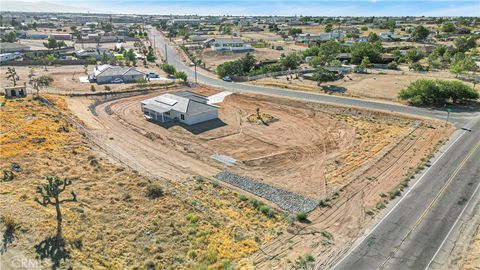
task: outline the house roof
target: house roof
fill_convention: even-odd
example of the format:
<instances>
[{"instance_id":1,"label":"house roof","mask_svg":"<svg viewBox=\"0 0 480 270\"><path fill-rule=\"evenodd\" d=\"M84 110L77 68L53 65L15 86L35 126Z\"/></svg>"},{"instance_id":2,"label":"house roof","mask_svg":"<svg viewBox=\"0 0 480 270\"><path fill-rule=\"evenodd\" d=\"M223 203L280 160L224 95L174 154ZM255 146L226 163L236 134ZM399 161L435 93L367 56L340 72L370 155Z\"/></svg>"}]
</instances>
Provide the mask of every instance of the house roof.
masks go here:
<instances>
[{"instance_id":1,"label":"house roof","mask_svg":"<svg viewBox=\"0 0 480 270\"><path fill-rule=\"evenodd\" d=\"M121 67L117 66L113 67L108 65L104 65L97 67L99 68L95 70L94 71L96 77L107 76L123 76L128 75L132 76L137 75L144 75L146 74L140 71L139 71L132 67ZM96 71L98 70L98 74Z\"/></svg>"},{"instance_id":2,"label":"house roof","mask_svg":"<svg viewBox=\"0 0 480 270\"><path fill-rule=\"evenodd\" d=\"M204 41L204 43L208 43L212 42L219 43L245 43L239 38L212 38Z\"/></svg>"},{"instance_id":3,"label":"house roof","mask_svg":"<svg viewBox=\"0 0 480 270\"><path fill-rule=\"evenodd\" d=\"M172 110L189 115L194 115L206 112L213 111L218 109L218 107L208 104L208 98L202 95L197 94L189 91L180 91L176 92L170 93L165 94L141 101L144 107L155 111L161 113L166 112Z\"/></svg>"}]
</instances>

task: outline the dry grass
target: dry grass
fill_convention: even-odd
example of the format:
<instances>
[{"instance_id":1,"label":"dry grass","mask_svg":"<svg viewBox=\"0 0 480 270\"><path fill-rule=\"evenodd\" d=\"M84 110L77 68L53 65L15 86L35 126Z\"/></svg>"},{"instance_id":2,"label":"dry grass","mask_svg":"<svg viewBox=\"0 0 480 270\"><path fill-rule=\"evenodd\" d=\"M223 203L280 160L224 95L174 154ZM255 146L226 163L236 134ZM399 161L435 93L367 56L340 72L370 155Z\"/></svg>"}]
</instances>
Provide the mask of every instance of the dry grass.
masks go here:
<instances>
[{"instance_id":1,"label":"dry grass","mask_svg":"<svg viewBox=\"0 0 480 270\"><path fill-rule=\"evenodd\" d=\"M78 203L63 204L64 224L64 235L71 257L67 263L79 269L143 269L148 264L163 269L190 269L200 267L220 268L225 264L231 264L236 267L252 265L247 256L257 250L258 246L283 230L287 224L279 217L269 218L238 198L237 194L223 187L214 185L207 179L201 184L192 179L184 184L175 184L175 192L166 189L163 196L153 199L146 197L147 185L157 182L108 161L90 148L89 144L63 117L66 111L60 113L45 106L29 98L23 100L7 100L1 110L1 170L8 170L12 162L20 164L22 171L16 172L14 181L0 183L0 211L22 225L22 230L15 241L16 246L34 258L33 246L54 233L56 224L54 209L42 207L33 201L35 188L46 174L72 179L73 183L69 188L78 194ZM64 108L63 100L49 95L59 108ZM35 138L44 138L41 143L31 143ZM57 132L58 127L68 127L68 131Z\"/></svg>"},{"instance_id":2,"label":"dry grass","mask_svg":"<svg viewBox=\"0 0 480 270\"><path fill-rule=\"evenodd\" d=\"M480 267L480 226L478 226L474 236L469 246L469 248L465 257L464 262L461 268L463 270L478 270Z\"/></svg>"}]
</instances>

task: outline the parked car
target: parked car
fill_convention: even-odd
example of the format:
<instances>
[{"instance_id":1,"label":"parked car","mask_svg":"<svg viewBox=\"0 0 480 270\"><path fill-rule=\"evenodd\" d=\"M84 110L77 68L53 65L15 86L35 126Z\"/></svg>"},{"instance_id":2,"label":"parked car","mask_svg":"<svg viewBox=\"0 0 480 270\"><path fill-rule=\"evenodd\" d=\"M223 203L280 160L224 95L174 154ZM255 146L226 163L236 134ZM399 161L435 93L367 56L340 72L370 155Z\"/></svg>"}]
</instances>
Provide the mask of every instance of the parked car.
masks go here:
<instances>
[{"instance_id":1,"label":"parked car","mask_svg":"<svg viewBox=\"0 0 480 270\"><path fill-rule=\"evenodd\" d=\"M110 82L116 84L117 84L125 82L122 80L124 79L119 78L116 78Z\"/></svg>"},{"instance_id":2,"label":"parked car","mask_svg":"<svg viewBox=\"0 0 480 270\"><path fill-rule=\"evenodd\" d=\"M151 72L147 74L147 78L159 78L159 74L152 72Z\"/></svg>"},{"instance_id":3,"label":"parked car","mask_svg":"<svg viewBox=\"0 0 480 270\"><path fill-rule=\"evenodd\" d=\"M231 77L227 76L226 76L222 78L222 80L228 82L232 82L232 81Z\"/></svg>"}]
</instances>

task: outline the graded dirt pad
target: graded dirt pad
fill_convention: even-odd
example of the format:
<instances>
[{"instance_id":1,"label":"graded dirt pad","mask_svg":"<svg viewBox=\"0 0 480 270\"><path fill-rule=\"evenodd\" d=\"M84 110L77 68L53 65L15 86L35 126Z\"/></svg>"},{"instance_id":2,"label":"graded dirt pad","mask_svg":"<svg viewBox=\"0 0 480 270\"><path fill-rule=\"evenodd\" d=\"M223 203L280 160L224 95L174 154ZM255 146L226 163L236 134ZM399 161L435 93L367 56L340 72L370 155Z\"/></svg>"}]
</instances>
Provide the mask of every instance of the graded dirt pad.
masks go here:
<instances>
[{"instance_id":1,"label":"graded dirt pad","mask_svg":"<svg viewBox=\"0 0 480 270\"><path fill-rule=\"evenodd\" d=\"M428 166L426 157L432 153L451 131L451 127L443 127L438 122L376 112L253 94L231 94L220 104L219 115L223 124L217 124L214 129L204 130L209 125L190 128L178 125L164 126L146 121L140 110L139 101L155 94L106 101L95 108L98 117L79 105L94 101L83 98L73 98L68 100L69 107L97 136L98 141L114 149L114 154L126 157L126 161L157 175L180 182L193 175L202 175L210 177L225 169L270 185L317 200L323 198L321 207L308 215L311 223L292 227L286 232L268 242L253 258L259 269L283 269L301 255L313 254L319 264L326 267L358 236L380 210L378 203L388 204L386 196L408 177L420 171L418 165ZM279 120L266 126L248 122L247 117L255 112L257 108ZM226 155L237 159L236 164L228 167L211 159L212 154ZM191 90L208 95L216 93L211 88L196 88Z\"/></svg>"},{"instance_id":2,"label":"graded dirt pad","mask_svg":"<svg viewBox=\"0 0 480 270\"><path fill-rule=\"evenodd\" d=\"M17 269L18 258L27 258L30 264L49 268L50 260L36 261L35 245L55 233L56 225L54 206L44 207L34 201L36 186L46 182L42 177L49 175L71 179L72 183L61 197L68 198L70 191L76 191L78 202L63 203L63 233L69 256L66 261L60 261L63 270L71 266L76 269L198 269L230 267L235 268L251 268L252 262L247 257L262 244L283 231L287 225L285 220L278 211L269 218L256 209L249 198L241 198L228 188L207 178L184 178L182 183L159 177L154 173L146 177L108 157L87 138L94 138L84 129L79 129L70 116L62 99L54 96L47 96L55 105L53 109L31 98L6 100L1 97L0 126L1 137L0 172L13 171L14 179L9 181L0 180L0 232L5 236L5 217L10 217L17 226L12 237L1 238L8 241L0 246L1 269ZM165 194L154 200L146 196L147 187L152 184L158 184Z\"/></svg>"}]
</instances>

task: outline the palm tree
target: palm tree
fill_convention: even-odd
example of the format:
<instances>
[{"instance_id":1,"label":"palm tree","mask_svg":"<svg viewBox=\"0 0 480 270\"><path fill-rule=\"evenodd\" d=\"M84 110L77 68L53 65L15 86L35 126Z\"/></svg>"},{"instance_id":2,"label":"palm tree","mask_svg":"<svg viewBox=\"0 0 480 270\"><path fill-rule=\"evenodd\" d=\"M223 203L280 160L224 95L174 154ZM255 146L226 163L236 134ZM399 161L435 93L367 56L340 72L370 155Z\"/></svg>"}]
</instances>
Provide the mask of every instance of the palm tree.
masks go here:
<instances>
[{"instance_id":1,"label":"palm tree","mask_svg":"<svg viewBox=\"0 0 480 270\"><path fill-rule=\"evenodd\" d=\"M15 87L16 85L16 83L19 79L19 77L17 73L16 72L15 68L12 68L8 67L8 69L6 73L6 78L12 81L14 85Z\"/></svg>"}]
</instances>

